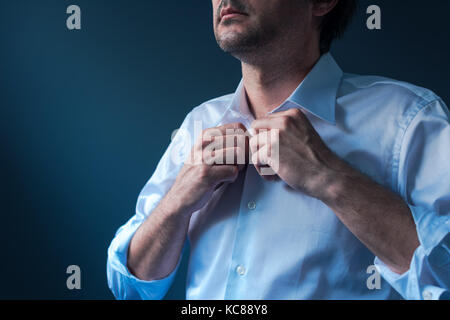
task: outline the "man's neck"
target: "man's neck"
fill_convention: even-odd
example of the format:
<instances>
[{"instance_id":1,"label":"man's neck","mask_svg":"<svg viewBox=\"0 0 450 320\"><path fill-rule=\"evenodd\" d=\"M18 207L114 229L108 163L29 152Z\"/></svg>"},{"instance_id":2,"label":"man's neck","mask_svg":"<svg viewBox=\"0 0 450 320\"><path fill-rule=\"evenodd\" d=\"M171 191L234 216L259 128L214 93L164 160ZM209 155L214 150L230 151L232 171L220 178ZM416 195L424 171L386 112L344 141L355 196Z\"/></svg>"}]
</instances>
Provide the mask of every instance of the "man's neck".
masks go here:
<instances>
[{"instance_id":1,"label":"man's neck","mask_svg":"<svg viewBox=\"0 0 450 320\"><path fill-rule=\"evenodd\" d=\"M247 96L249 108L256 120L257 119L263 117L270 112L282 104L293 92L308 74L320 58L320 52L303 55L294 55L290 59L286 56L281 59L273 59L276 61L265 61L265 63L258 65L242 63L242 70L244 86Z\"/></svg>"}]
</instances>

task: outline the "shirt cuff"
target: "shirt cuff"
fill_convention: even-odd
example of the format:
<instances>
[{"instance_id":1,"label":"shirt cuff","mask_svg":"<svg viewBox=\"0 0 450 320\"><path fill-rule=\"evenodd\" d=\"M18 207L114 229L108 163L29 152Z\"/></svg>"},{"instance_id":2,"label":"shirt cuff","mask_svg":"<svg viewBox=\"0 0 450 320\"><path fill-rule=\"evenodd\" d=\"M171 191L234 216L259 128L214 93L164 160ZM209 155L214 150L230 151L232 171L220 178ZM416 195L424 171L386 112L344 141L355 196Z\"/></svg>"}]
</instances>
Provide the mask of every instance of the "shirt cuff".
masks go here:
<instances>
[{"instance_id":1,"label":"shirt cuff","mask_svg":"<svg viewBox=\"0 0 450 320\"><path fill-rule=\"evenodd\" d=\"M159 280L145 281L137 278L127 269L127 256L129 243L140 225L131 221L119 229L108 250L107 274L108 278L108 284L115 297L120 300L159 300L163 299L172 284L181 261L181 256L174 270L165 278Z\"/></svg>"},{"instance_id":2,"label":"shirt cuff","mask_svg":"<svg viewBox=\"0 0 450 320\"><path fill-rule=\"evenodd\" d=\"M405 273L401 275L394 272L376 256L375 261L375 266L383 278L398 292L406 299L413 300L433 300L448 299L450 292L443 288L431 285L427 285L421 286L417 279L416 275L411 272L411 269Z\"/></svg>"},{"instance_id":3,"label":"shirt cuff","mask_svg":"<svg viewBox=\"0 0 450 320\"><path fill-rule=\"evenodd\" d=\"M375 261L375 265L381 276L398 292L406 299L415 300L431 300L448 299L450 294L450 249L449 216L433 217L433 213L430 213L418 221L416 221L419 237L421 244L415 251L408 271L401 275L394 272L376 256ZM417 214L420 208L410 206L413 215Z\"/></svg>"}]
</instances>

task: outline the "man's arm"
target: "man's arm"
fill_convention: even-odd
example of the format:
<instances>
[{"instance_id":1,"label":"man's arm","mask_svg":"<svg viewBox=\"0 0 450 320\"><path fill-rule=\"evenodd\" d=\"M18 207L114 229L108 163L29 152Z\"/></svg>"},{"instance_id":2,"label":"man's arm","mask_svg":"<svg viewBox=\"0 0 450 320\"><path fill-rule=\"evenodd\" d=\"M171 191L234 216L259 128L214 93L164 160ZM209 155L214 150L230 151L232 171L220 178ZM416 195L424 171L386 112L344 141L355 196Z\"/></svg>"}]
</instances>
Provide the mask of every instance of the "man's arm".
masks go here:
<instances>
[{"instance_id":1,"label":"man's arm","mask_svg":"<svg viewBox=\"0 0 450 320\"><path fill-rule=\"evenodd\" d=\"M415 250L420 245L415 224L410 210L406 203L399 196L373 181L363 174L347 165L336 157L332 157L328 160L332 169L323 175L324 187L317 197L324 202L359 240L397 274L402 274L408 270Z\"/></svg>"},{"instance_id":2,"label":"man's arm","mask_svg":"<svg viewBox=\"0 0 450 320\"><path fill-rule=\"evenodd\" d=\"M139 196L136 208L136 214L118 230L108 249L107 273L108 285L117 299L162 299L173 281L184 248L190 215L205 205L219 185L233 181L242 167L229 162L225 165L214 165L221 162L217 160L225 155L233 155L236 159L243 152L241 147L224 149L220 152L220 148L210 149L199 153L219 137L225 141L227 128L233 128L233 132L238 131L245 132L245 127L241 124L229 124L223 127L206 129L190 151L186 150L191 144L190 135L194 132L192 119L189 114L158 164L157 168ZM208 162L202 161L205 156ZM189 151L194 158L188 156Z\"/></svg>"},{"instance_id":3,"label":"man's arm","mask_svg":"<svg viewBox=\"0 0 450 320\"><path fill-rule=\"evenodd\" d=\"M128 267L128 256L129 246L133 237L141 225L152 215L172 186L183 165L182 163L188 155L192 144L191 137L185 133L192 133L192 118L191 113L186 116L179 130L164 153L151 177L140 193L137 202L135 215L122 226L117 231L108 249L107 270L107 275L108 285L114 295L118 299L146 299L150 300L163 298L173 281L176 271L166 278L156 281L144 281L134 276L130 271Z\"/></svg>"},{"instance_id":4,"label":"man's arm","mask_svg":"<svg viewBox=\"0 0 450 320\"><path fill-rule=\"evenodd\" d=\"M254 163L263 165L267 164L274 168L279 177L295 189L321 200L330 207L351 232L377 256L381 258L394 272L401 273L407 270L414 251L419 244L414 222L407 206L398 196L378 185L351 167L339 158L326 146L305 115L297 107L286 111L273 114L266 118L255 121L251 126L257 131L261 129L279 129L278 140L270 141L269 149L274 149L276 143L279 150L279 164L270 163L275 160L269 157L265 159L265 146L260 143L266 141L258 134L250 140Z\"/></svg>"},{"instance_id":5,"label":"man's arm","mask_svg":"<svg viewBox=\"0 0 450 320\"><path fill-rule=\"evenodd\" d=\"M148 218L141 225L131 240L128 249L127 267L133 275L140 279L145 281L158 280L166 278L174 271L181 255L184 243L185 242L191 214L182 207L178 206L172 201L172 197L168 194L161 201Z\"/></svg>"},{"instance_id":6,"label":"man's arm","mask_svg":"<svg viewBox=\"0 0 450 320\"><path fill-rule=\"evenodd\" d=\"M306 117L299 109L294 108L286 111L273 114L266 118L256 120L251 126L257 131L263 129L279 129L279 137L268 142L257 134L250 141L252 160L255 165L267 165L274 168L279 177L292 187L321 200L329 206L353 234L363 243L393 271L398 274L406 272L409 268L414 252L420 243L413 218L409 207L404 200L389 190L382 187L338 158L323 142ZM273 163L274 159L268 155L267 148L275 150L275 144L279 151L279 164Z\"/></svg>"},{"instance_id":7,"label":"man's arm","mask_svg":"<svg viewBox=\"0 0 450 320\"><path fill-rule=\"evenodd\" d=\"M200 209L207 203L218 186L224 183L231 183L237 178L239 170L237 165L227 163L227 156L237 160L246 151L240 146L227 148L223 142L221 148L216 148L212 153L204 152L213 139L221 139L224 143L227 139L226 130L230 129L234 130L240 129L244 138L245 127L241 124L236 123L205 130L194 146L189 159L182 168L170 190L157 207L139 228L131 241L128 252L128 268L138 278L146 281L162 279L168 276L175 268L179 259L188 230L190 218L193 213ZM226 163L220 166L215 163Z\"/></svg>"}]
</instances>

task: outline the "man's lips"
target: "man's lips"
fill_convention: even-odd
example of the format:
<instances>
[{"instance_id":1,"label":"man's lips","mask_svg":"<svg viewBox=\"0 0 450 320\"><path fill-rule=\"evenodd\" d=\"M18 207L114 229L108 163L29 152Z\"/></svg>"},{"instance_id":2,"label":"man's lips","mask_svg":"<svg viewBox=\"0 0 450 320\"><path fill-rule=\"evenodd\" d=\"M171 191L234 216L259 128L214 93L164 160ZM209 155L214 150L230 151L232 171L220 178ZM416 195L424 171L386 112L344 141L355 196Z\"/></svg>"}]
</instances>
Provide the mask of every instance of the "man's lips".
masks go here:
<instances>
[{"instance_id":1,"label":"man's lips","mask_svg":"<svg viewBox=\"0 0 450 320\"><path fill-rule=\"evenodd\" d=\"M220 18L221 20L229 18L231 18L239 16L247 16L247 14L239 11L233 8L226 8L221 10Z\"/></svg>"}]
</instances>

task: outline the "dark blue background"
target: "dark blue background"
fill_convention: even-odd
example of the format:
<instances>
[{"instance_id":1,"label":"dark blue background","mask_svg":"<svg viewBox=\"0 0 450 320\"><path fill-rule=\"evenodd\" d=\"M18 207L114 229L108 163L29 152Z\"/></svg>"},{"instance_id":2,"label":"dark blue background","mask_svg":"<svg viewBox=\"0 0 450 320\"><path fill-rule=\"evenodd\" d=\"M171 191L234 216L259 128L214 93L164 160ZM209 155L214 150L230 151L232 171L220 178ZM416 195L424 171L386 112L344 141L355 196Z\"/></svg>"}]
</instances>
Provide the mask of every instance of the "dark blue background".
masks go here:
<instances>
[{"instance_id":1,"label":"dark blue background","mask_svg":"<svg viewBox=\"0 0 450 320\"><path fill-rule=\"evenodd\" d=\"M132 216L138 194L152 173L161 155L169 143L170 136L193 107L213 97L233 92L240 79L240 64L219 50L213 38L210 1L92 0L28 0L0 0L0 95L1 167L0 298L99 299L112 298L106 283L106 250L117 228ZM449 103L450 99L450 53L448 16L450 12L450 0L385 1L361 1L357 16L343 40L335 44L332 53L346 72L382 75L414 83L432 89ZM372 3L382 7L382 31L370 31L365 27L366 9ZM66 7L75 3L82 8L82 31L69 31L66 27ZM82 291L69 291L66 287L66 267L73 263L82 268ZM183 298L185 262L168 298Z\"/></svg>"}]
</instances>

